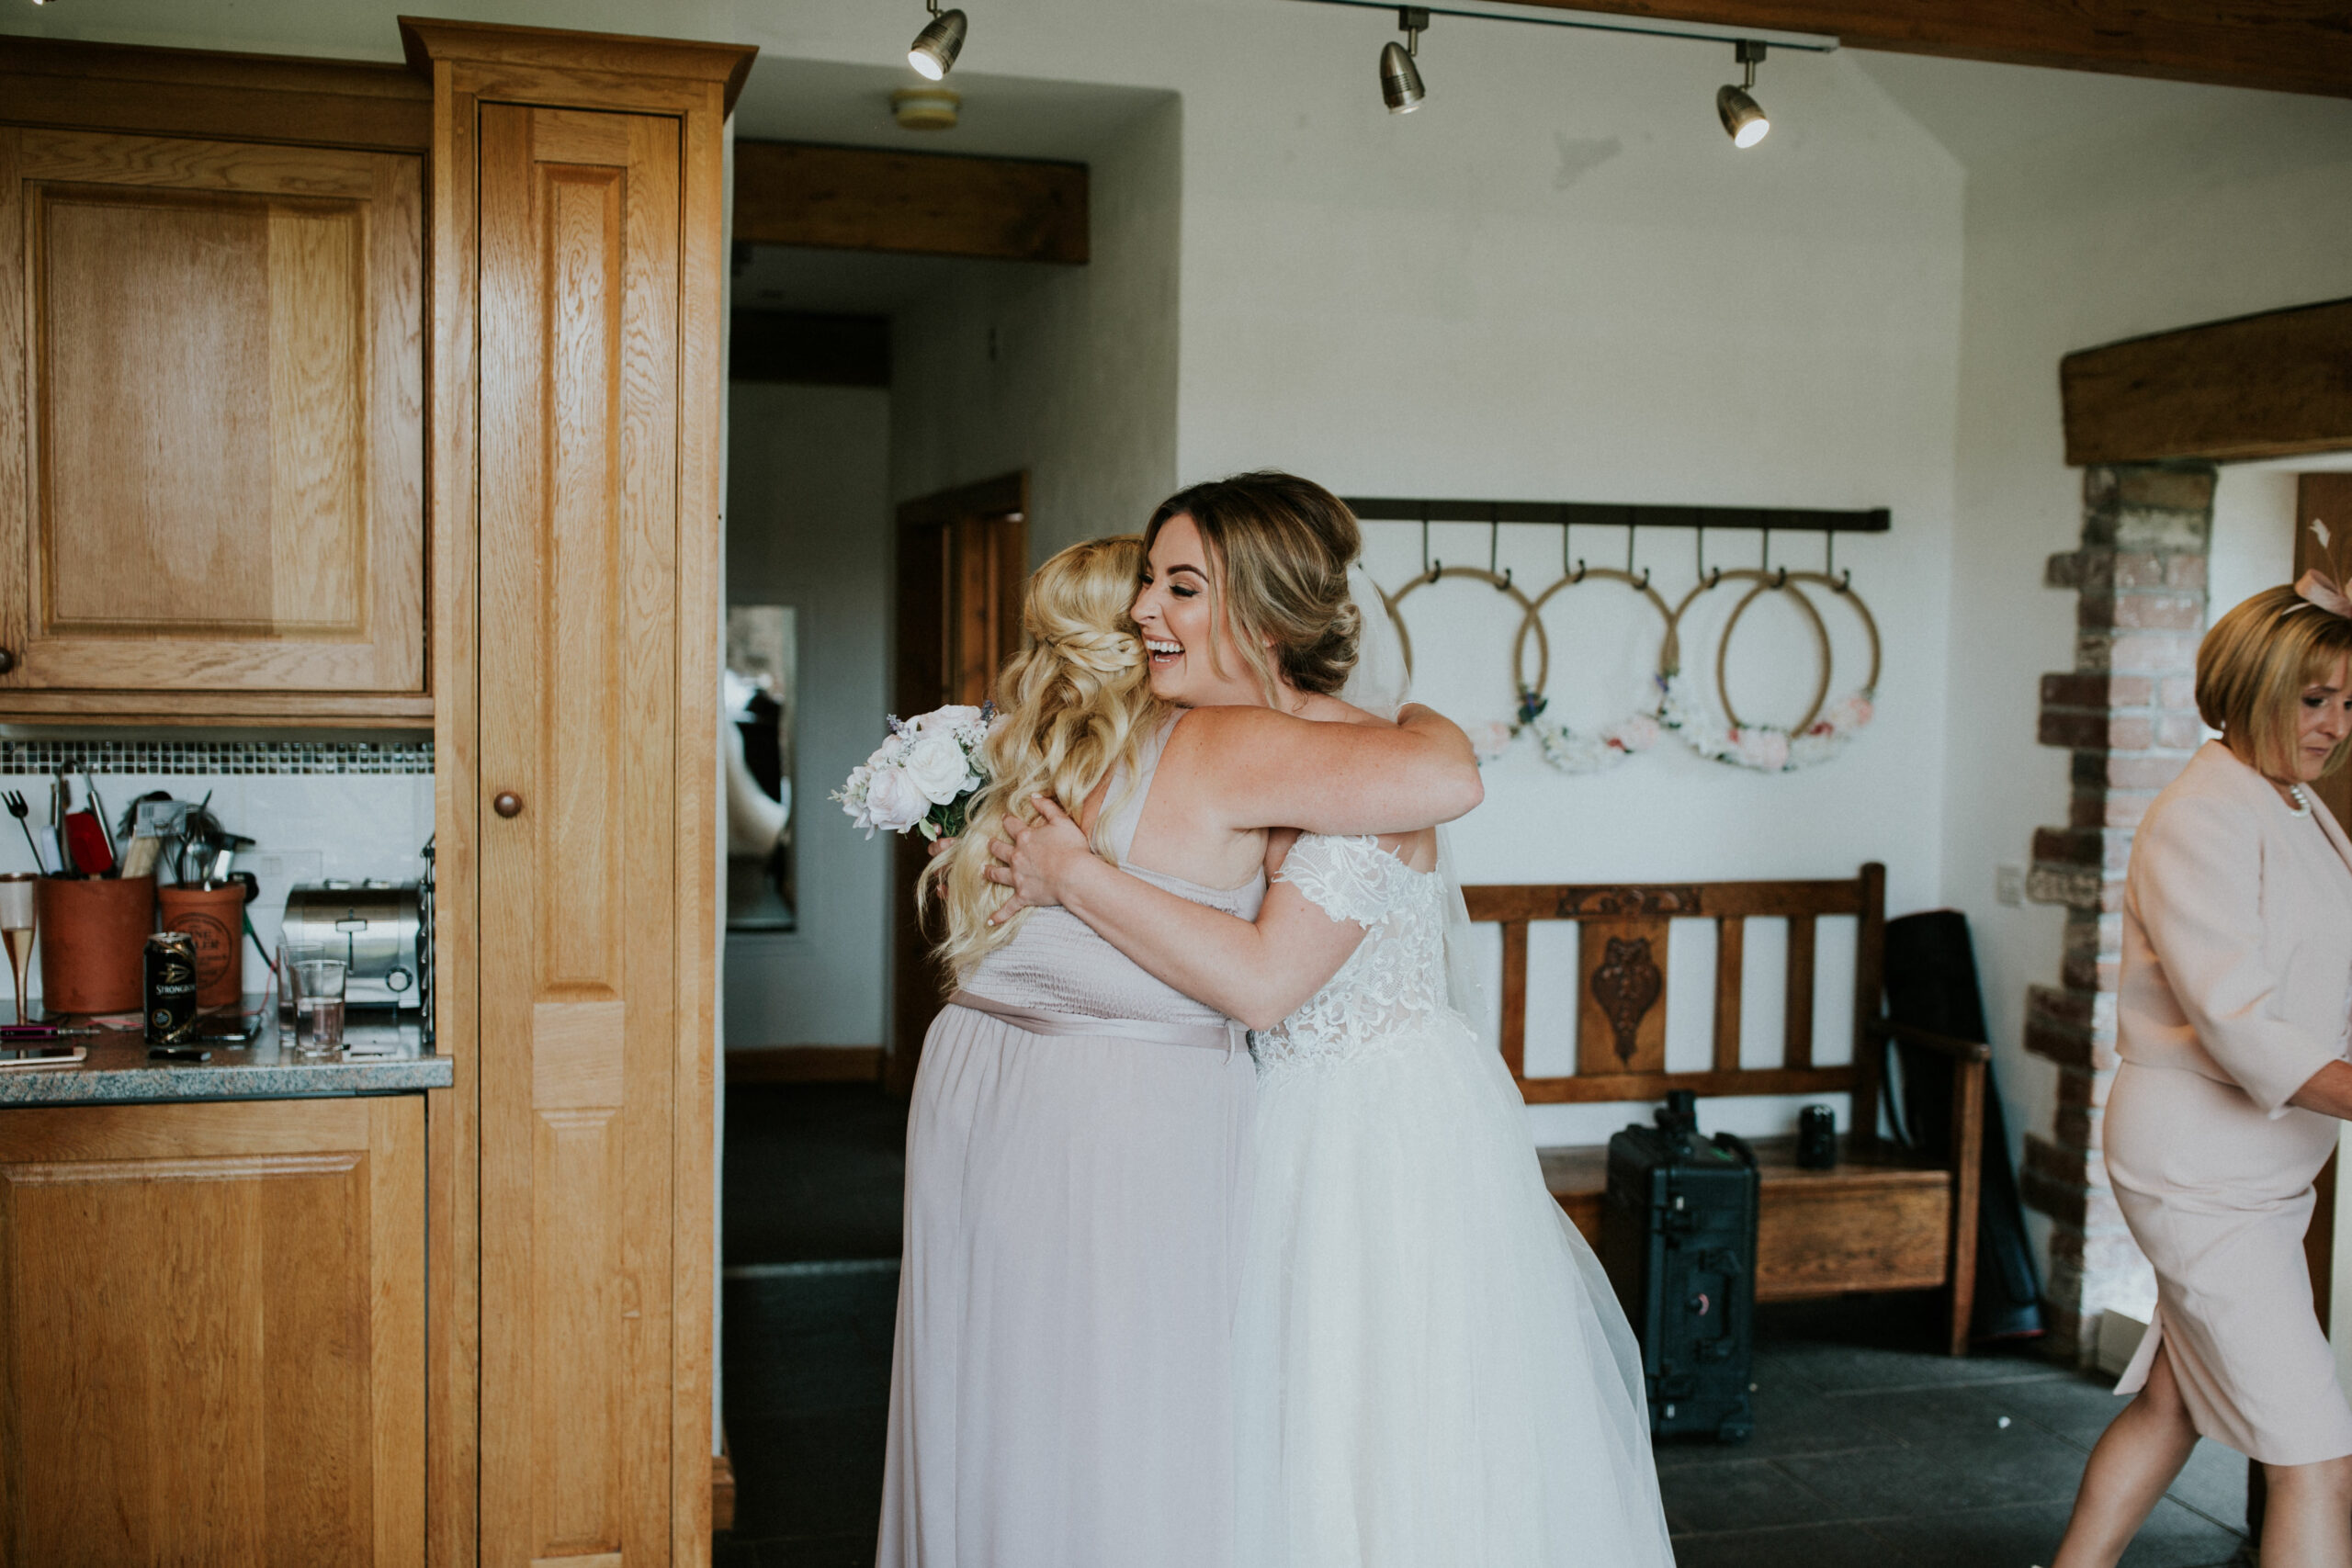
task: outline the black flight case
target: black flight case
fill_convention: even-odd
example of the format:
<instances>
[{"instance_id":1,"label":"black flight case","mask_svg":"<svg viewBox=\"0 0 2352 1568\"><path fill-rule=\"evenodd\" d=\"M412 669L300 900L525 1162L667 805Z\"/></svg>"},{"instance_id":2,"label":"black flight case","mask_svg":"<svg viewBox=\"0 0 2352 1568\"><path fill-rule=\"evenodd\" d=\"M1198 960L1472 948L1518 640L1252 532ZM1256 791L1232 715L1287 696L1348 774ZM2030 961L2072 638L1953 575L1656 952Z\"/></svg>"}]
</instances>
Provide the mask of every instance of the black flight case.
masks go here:
<instances>
[{"instance_id":1,"label":"black flight case","mask_svg":"<svg viewBox=\"0 0 2352 1568\"><path fill-rule=\"evenodd\" d=\"M1610 1138L1600 1255L1640 1341L1654 1437L1708 1437L1723 1442L1745 1441L1752 1433L1751 1378L1758 1179L1752 1149L1731 1134L1700 1137L1692 1093L1674 1090L1650 1127L1631 1125Z\"/></svg>"}]
</instances>

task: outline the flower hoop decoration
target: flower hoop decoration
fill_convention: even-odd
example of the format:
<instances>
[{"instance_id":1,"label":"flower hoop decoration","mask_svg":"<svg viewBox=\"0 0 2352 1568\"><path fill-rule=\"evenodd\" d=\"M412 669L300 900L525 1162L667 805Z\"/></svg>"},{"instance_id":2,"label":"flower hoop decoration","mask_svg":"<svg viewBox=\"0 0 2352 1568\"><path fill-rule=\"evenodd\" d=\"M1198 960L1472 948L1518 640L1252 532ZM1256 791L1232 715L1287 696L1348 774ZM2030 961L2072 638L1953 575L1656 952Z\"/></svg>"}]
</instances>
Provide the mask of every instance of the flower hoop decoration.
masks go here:
<instances>
[{"instance_id":1,"label":"flower hoop decoration","mask_svg":"<svg viewBox=\"0 0 2352 1568\"><path fill-rule=\"evenodd\" d=\"M1412 640L1398 606L1404 599L1419 589L1444 579L1468 579L1485 582L1517 602L1523 613L1519 642L1514 649L1514 672L1519 667L1528 623L1535 609L1508 574L1470 567L1445 567L1441 561L1403 584L1393 595L1380 589L1384 607L1399 637L1408 677L1413 673ZM1521 713L1516 723L1499 720L1473 721L1464 727L1472 742L1478 764L1482 767L1504 755L1528 722L1526 686L1521 684ZM1549 669L1549 640L1539 622L1535 626L1539 646L1538 693ZM1536 700L1536 712L1542 710L1540 695Z\"/></svg>"},{"instance_id":2,"label":"flower hoop decoration","mask_svg":"<svg viewBox=\"0 0 2352 1568\"><path fill-rule=\"evenodd\" d=\"M1661 596L1650 586L1646 570L1639 576L1611 568L1587 569L1580 562L1577 570L1555 581L1530 604L1513 649L1514 676L1520 682L1521 697L1518 729L1532 731L1539 741L1545 761L1555 769L1573 775L1607 772L1656 744L1663 733L1657 708L1629 713L1589 731L1543 717L1548 703L1543 689L1548 671L1548 640L1544 668L1532 687L1524 681L1521 660L1529 627L1544 637L1539 611L1555 593L1590 579L1622 581L1648 600L1668 626L1670 643L1672 616Z\"/></svg>"},{"instance_id":3,"label":"flower hoop decoration","mask_svg":"<svg viewBox=\"0 0 2352 1568\"><path fill-rule=\"evenodd\" d=\"M1881 645L1873 616L1847 582L1818 572L1742 570L1716 572L1694 586L1676 608L1660 666L1661 718L1703 757L1765 773L1794 771L1830 760L1872 721L1875 686L1881 669ZM1797 605L1814 631L1821 662L1820 676L1806 713L1797 724L1787 728L1741 722L1730 701L1725 682L1728 647L1739 618L1757 598L1769 592L1783 592ZM1726 618L1716 649L1715 688L1723 708L1720 716L1680 667L1679 627L1683 614L1698 597L1724 581L1747 581L1753 584ZM1833 658L1826 630L1815 607L1796 584L1810 581L1843 597L1860 618L1871 649L1869 677L1859 690L1831 702L1827 696Z\"/></svg>"}]
</instances>

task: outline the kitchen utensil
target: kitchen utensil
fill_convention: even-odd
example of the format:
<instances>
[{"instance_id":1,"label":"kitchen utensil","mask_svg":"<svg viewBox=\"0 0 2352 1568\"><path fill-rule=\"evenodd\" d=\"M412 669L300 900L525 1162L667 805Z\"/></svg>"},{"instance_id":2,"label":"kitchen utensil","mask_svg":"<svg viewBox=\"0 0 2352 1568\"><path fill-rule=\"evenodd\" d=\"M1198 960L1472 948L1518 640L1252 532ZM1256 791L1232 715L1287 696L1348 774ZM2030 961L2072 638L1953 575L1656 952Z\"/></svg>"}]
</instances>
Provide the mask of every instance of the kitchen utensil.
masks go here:
<instances>
[{"instance_id":1,"label":"kitchen utensil","mask_svg":"<svg viewBox=\"0 0 2352 1568\"><path fill-rule=\"evenodd\" d=\"M103 825L94 811L85 809L70 813L65 823L65 837L73 863L88 875L103 875L113 869L114 860Z\"/></svg>"},{"instance_id":2,"label":"kitchen utensil","mask_svg":"<svg viewBox=\"0 0 2352 1568\"><path fill-rule=\"evenodd\" d=\"M164 840L152 834L142 834L132 839L124 858L120 874L126 878L151 877L160 859Z\"/></svg>"},{"instance_id":3,"label":"kitchen utensil","mask_svg":"<svg viewBox=\"0 0 2352 1568\"><path fill-rule=\"evenodd\" d=\"M430 1009L423 961L431 942L423 923L421 888L413 883L332 881L297 886L288 891L282 929L287 943L318 945L323 956L342 958L348 967L346 997L353 1005L396 1006L403 1010Z\"/></svg>"},{"instance_id":4,"label":"kitchen utensil","mask_svg":"<svg viewBox=\"0 0 2352 1568\"><path fill-rule=\"evenodd\" d=\"M294 965L297 978L296 1040L298 1055L322 1055L341 1046L345 1025L346 966L342 961L332 958L300 962Z\"/></svg>"},{"instance_id":5,"label":"kitchen utensil","mask_svg":"<svg viewBox=\"0 0 2352 1568\"><path fill-rule=\"evenodd\" d=\"M37 890L40 878L31 874L12 874L0 877L0 943L4 942L14 982L17 1025L23 1025L31 1018L27 989L28 969L37 927Z\"/></svg>"},{"instance_id":6,"label":"kitchen utensil","mask_svg":"<svg viewBox=\"0 0 2352 1568\"><path fill-rule=\"evenodd\" d=\"M120 860L116 838L107 824L107 814L90 773L85 770L84 780L90 810L96 815L109 864Z\"/></svg>"},{"instance_id":7,"label":"kitchen utensil","mask_svg":"<svg viewBox=\"0 0 2352 1568\"><path fill-rule=\"evenodd\" d=\"M155 885L153 876L84 879L43 878L36 888L44 1009L52 1013L85 1014L140 1011L141 1005L141 966L143 943L153 928Z\"/></svg>"},{"instance_id":8,"label":"kitchen utensil","mask_svg":"<svg viewBox=\"0 0 2352 1568\"><path fill-rule=\"evenodd\" d=\"M74 858L73 846L65 836L65 823L72 811L71 786L62 762L56 765L56 774L51 785L51 803L50 829L58 838L61 865L60 874L71 876L79 874L80 868Z\"/></svg>"},{"instance_id":9,"label":"kitchen utensil","mask_svg":"<svg viewBox=\"0 0 2352 1568\"><path fill-rule=\"evenodd\" d=\"M70 868L66 863L57 829L44 823L35 830L37 854L41 861L44 872L49 875L62 876L70 874Z\"/></svg>"},{"instance_id":10,"label":"kitchen utensil","mask_svg":"<svg viewBox=\"0 0 2352 1568\"><path fill-rule=\"evenodd\" d=\"M17 819L33 855L37 869L46 873L50 868L42 859L39 845L35 841L28 819L29 808L22 792L10 790L0 795L0 803L4 803L11 816Z\"/></svg>"}]
</instances>

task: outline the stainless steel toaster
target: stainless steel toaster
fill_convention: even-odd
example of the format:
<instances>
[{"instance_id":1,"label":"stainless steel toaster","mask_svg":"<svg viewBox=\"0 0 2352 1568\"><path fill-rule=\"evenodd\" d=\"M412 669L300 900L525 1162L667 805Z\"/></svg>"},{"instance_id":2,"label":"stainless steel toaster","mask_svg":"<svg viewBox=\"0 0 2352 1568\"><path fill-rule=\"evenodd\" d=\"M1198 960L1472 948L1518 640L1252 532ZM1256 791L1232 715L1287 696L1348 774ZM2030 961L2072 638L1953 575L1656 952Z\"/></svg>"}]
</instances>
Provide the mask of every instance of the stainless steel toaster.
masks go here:
<instances>
[{"instance_id":1,"label":"stainless steel toaster","mask_svg":"<svg viewBox=\"0 0 2352 1568\"><path fill-rule=\"evenodd\" d=\"M356 883L336 880L298 885L289 890L283 919L284 940L289 947L309 944L322 948L322 956L344 959L348 965L345 996L349 1004L430 1011L429 931L425 925L424 892L419 883L393 883L372 879Z\"/></svg>"}]
</instances>

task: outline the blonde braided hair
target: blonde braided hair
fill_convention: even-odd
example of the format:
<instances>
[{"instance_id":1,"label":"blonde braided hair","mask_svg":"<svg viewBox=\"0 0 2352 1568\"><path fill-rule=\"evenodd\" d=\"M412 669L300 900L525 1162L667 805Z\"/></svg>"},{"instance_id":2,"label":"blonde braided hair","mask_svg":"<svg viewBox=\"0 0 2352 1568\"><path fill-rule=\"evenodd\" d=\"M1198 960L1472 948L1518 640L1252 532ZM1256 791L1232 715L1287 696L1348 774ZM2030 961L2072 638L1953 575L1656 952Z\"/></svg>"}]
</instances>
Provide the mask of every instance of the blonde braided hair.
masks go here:
<instances>
[{"instance_id":1,"label":"blonde braided hair","mask_svg":"<svg viewBox=\"0 0 2352 1568\"><path fill-rule=\"evenodd\" d=\"M1128 617L1144 560L1141 538L1124 536L1081 543L1057 553L1033 574L1023 613L1027 645L1007 663L998 678L995 698L1000 713L985 748L989 781L969 804L965 832L934 860L918 886L919 910L935 896L945 911L947 931L935 949L944 967L960 982L989 953L1007 942L1026 919L1026 910L999 927L987 924L1010 891L986 880L989 844L1011 812L1029 819L1031 796L1047 793L1074 818L1102 781L1122 768L1130 785L1159 705L1149 693L1143 646ZM1094 848L1108 854L1105 829L1119 801L1113 800L1095 819Z\"/></svg>"}]
</instances>

